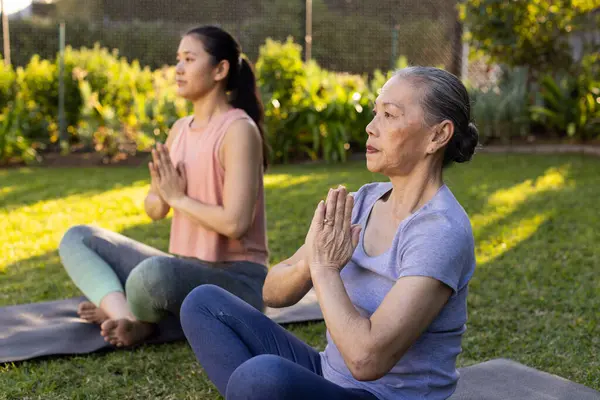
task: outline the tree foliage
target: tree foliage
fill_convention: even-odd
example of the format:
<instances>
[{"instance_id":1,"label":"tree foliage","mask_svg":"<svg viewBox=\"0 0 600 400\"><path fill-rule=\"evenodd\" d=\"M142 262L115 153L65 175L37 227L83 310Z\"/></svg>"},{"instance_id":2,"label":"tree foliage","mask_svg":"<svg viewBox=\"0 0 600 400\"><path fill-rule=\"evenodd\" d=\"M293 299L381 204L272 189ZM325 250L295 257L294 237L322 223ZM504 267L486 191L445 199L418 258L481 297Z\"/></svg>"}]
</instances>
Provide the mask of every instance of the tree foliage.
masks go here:
<instances>
[{"instance_id":1,"label":"tree foliage","mask_svg":"<svg viewBox=\"0 0 600 400\"><path fill-rule=\"evenodd\" d=\"M512 66L527 66L534 74L560 69L567 70L573 61L568 39L569 35L586 30L598 29L600 0L467 0L460 5L461 18L467 29L466 38L475 48L491 57L492 61Z\"/></svg>"}]
</instances>

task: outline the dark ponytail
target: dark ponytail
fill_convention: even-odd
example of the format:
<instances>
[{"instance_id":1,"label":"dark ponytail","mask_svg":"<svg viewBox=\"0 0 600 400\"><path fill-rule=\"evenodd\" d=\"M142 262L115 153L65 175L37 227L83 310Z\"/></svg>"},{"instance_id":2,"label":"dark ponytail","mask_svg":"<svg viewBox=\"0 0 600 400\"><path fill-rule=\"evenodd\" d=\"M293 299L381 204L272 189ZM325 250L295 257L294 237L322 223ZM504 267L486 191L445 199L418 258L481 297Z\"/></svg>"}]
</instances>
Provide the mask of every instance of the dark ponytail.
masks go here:
<instances>
[{"instance_id":1,"label":"dark ponytail","mask_svg":"<svg viewBox=\"0 0 600 400\"><path fill-rule=\"evenodd\" d=\"M234 107L244 110L253 120L258 127L261 138L263 150L263 165L266 170L268 163L268 147L266 143L263 126L264 118L264 108L258 92L255 75L252 66L249 61L242 57L241 48L238 42L226 31L216 26L207 25L192 29L185 35L193 35L203 42L205 51L213 57L215 65L224 60L229 61L229 72L226 83L226 90L230 96L230 104Z\"/></svg>"},{"instance_id":2,"label":"dark ponytail","mask_svg":"<svg viewBox=\"0 0 600 400\"><path fill-rule=\"evenodd\" d=\"M230 74L227 86L227 90L231 90L231 94L230 103L233 107L243 109L255 122L259 130L262 141L263 153L263 165L266 170L268 163L268 147L265 140L263 127L264 117L264 108L257 88L255 74L249 61L242 57L240 60L237 76Z\"/></svg>"}]
</instances>

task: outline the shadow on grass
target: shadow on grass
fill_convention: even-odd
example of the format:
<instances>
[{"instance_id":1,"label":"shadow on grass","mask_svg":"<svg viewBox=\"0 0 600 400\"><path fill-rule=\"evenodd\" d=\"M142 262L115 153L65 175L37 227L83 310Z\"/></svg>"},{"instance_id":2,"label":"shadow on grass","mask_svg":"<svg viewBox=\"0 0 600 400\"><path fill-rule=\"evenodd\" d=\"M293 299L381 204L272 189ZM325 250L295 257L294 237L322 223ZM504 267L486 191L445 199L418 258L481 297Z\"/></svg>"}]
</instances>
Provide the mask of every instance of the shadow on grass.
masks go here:
<instances>
[{"instance_id":1,"label":"shadow on grass","mask_svg":"<svg viewBox=\"0 0 600 400\"><path fill-rule=\"evenodd\" d=\"M47 253L19 261L8 265L4 272L0 274L0 287L2 287L2 291L0 291L0 306L4 306L52 300L71 297L76 293L68 277L61 266L58 251L52 251Z\"/></svg>"}]
</instances>

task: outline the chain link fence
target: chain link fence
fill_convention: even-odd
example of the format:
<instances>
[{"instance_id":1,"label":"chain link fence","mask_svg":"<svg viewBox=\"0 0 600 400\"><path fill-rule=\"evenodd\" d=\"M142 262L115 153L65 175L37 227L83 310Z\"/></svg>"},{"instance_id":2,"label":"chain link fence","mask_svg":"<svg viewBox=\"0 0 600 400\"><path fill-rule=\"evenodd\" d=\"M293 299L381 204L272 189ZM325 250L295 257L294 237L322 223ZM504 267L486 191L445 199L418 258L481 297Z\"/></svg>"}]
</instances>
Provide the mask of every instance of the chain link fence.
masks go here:
<instances>
[{"instance_id":1,"label":"chain link fence","mask_svg":"<svg viewBox=\"0 0 600 400\"><path fill-rule=\"evenodd\" d=\"M460 74L463 52L460 40L461 30L457 20L456 1L447 0L172 0L30 0L31 4L19 12L10 15L10 37L12 64L19 66L25 65L35 53L44 58L53 58L59 47L59 22L64 21L66 25L66 44L75 48L92 46L96 43L117 51L129 60L136 59L142 64L153 68L174 63L175 53L181 34L191 27L201 24L218 24L227 29L238 38L246 55L252 60L256 60L260 46L269 38L282 41L291 36L295 42L307 46L306 34L312 32L310 56L326 69L354 73L370 73L376 69L386 70L393 67L401 55L411 64L440 66ZM311 23L307 25L307 4L310 11Z\"/></svg>"}]
</instances>

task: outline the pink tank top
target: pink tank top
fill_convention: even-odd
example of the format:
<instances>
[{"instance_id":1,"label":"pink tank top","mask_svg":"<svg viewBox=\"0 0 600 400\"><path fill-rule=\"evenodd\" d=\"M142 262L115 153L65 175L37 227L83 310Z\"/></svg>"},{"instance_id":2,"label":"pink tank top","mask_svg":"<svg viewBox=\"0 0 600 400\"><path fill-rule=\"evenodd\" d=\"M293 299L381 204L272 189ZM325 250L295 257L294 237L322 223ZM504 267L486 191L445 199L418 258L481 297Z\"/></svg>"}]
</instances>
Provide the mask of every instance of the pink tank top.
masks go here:
<instances>
[{"instance_id":1,"label":"pink tank top","mask_svg":"<svg viewBox=\"0 0 600 400\"><path fill-rule=\"evenodd\" d=\"M213 118L205 128L198 130L190 128L192 116L183 119L181 128L171 145L170 154L174 166L181 161L185 163L187 176L187 195L193 199L208 205L223 205L223 198L225 171L219 159L219 151L225 135L232 122L241 119L251 119L242 109L232 109ZM231 239L214 231L207 229L182 213L174 210L171 227L169 252L186 257L194 257L205 261L214 262L249 261L267 266L268 252L266 233L266 224L263 177L261 168L261 175L254 213L254 219L246 234L238 240Z\"/></svg>"}]
</instances>

